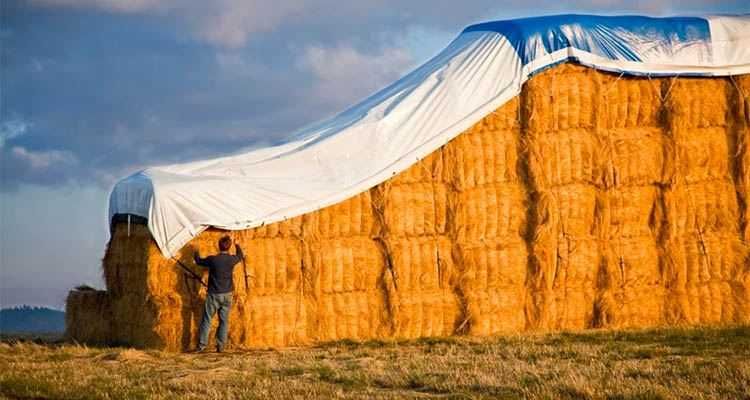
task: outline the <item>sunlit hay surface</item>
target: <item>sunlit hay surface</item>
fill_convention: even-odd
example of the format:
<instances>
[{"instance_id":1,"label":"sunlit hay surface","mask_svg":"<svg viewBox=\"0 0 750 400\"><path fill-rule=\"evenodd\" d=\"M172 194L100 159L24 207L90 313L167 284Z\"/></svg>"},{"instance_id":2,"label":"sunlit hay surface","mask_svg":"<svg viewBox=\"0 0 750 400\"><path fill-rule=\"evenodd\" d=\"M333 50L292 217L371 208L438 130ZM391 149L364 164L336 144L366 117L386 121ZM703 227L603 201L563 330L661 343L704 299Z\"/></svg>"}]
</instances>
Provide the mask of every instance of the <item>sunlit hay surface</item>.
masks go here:
<instances>
[{"instance_id":1,"label":"sunlit hay surface","mask_svg":"<svg viewBox=\"0 0 750 400\"><path fill-rule=\"evenodd\" d=\"M333 340L400 339L461 334L468 335L695 324L730 324L750 321L750 263L748 259L748 223L750 78L656 78L619 76L572 64L563 64L536 75L526 83L521 94L403 172L365 192L324 209L258 228L228 233L246 252L246 263L235 268L235 289L229 342L236 348L280 347L306 345ZM101 316L71 294L69 320L90 328L69 326L69 336L80 341L127 343L141 347L183 350L194 347L205 294L206 273L191 261L195 250L204 255L216 252L216 241L227 232L209 228L185 247L177 257L187 269L202 275L202 284L174 260L162 258L145 226L117 223L103 263L107 287L104 302L111 311Z\"/></svg>"},{"instance_id":2,"label":"sunlit hay surface","mask_svg":"<svg viewBox=\"0 0 750 400\"><path fill-rule=\"evenodd\" d=\"M478 338L442 337L405 341L332 342L313 347L203 354L173 353L117 347L93 347L0 342L0 397L16 398L73 399L152 398L165 399L282 399L295 398L318 399L378 399L455 398L486 399L509 398L548 399L738 399L750 397L750 328L669 329L634 331L610 331Z\"/></svg>"}]
</instances>

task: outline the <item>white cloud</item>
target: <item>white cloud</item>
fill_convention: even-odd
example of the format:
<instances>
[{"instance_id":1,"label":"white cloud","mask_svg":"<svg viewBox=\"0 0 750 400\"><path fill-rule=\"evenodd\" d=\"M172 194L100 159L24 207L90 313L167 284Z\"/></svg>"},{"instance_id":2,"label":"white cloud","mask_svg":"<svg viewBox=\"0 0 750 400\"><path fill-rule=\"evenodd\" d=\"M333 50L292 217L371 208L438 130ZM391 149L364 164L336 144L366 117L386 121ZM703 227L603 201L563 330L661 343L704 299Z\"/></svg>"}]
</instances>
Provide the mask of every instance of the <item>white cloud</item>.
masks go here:
<instances>
[{"instance_id":1,"label":"white cloud","mask_svg":"<svg viewBox=\"0 0 750 400\"><path fill-rule=\"evenodd\" d=\"M337 107L345 106L354 101L363 98L399 78L414 64L414 60L409 52L400 48L385 48L375 54L365 54L347 45L339 45L335 47L316 46L308 46L302 53L297 62L299 68L310 71L316 77L316 82L313 86L313 98L326 101Z\"/></svg>"},{"instance_id":2,"label":"white cloud","mask_svg":"<svg viewBox=\"0 0 750 400\"><path fill-rule=\"evenodd\" d=\"M44 151L30 151L21 146L14 146L11 150L12 155L16 158L27 163L32 169L46 169L50 167L54 164L64 164L68 165L77 163L77 158L69 151L54 150Z\"/></svg>"},{"instance_id":3,"label":"white cloud","mask_svg":"<svg viewBox=\"0 0 750 400\"><path fill-rule=\"evenodd\" d=\"M0 123L0 148L4 147L7 140L15 138L24 135L32 125L32 124L21 119L11 119Z\"/></svg>"}]
</instances>

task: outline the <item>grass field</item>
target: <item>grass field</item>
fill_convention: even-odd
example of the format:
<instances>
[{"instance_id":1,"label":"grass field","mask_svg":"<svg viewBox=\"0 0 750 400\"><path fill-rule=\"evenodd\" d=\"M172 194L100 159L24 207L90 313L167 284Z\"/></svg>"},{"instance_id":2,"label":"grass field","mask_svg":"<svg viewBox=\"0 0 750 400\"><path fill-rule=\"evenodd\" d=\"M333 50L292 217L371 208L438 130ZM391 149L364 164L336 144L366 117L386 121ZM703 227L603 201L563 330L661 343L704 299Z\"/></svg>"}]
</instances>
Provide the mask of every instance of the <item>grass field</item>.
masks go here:
<instances>
[{"instance_id":1,"label":"grass field","mask_svg":"<svg viewBox=\"0 0 750 400\"><path fill-rule=\"evenodd\" d=\"M401 342L338 342L312 348L197 354L176 354L120 348L94 348L61 343L37 343L5 337L0 346L0 394L11 399L47 399L151 398L166 399L285 398L432 398L465 399L481 398L654 399L750 398L750 327L575 333L487 338L443 338Z\"/></svg>"}]
</instances>

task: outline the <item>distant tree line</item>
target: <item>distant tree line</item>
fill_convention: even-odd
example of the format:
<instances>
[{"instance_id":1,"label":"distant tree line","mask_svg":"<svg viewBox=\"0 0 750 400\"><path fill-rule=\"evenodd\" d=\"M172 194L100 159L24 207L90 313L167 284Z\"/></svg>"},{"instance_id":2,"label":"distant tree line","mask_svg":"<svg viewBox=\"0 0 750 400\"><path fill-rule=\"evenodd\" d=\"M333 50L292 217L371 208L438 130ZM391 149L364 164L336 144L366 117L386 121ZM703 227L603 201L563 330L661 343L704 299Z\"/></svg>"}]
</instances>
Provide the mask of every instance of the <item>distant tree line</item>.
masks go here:
<instances>
[{"instance_id":1,"label":"distant tree line","mask_svg":"<svg viewBox=\"0 0 750 400\"><path fill-rule=\"evenodd\" d=\"M1 309L0 312L0 333L6 334L13 333L50 333L63 332L65 328L65 312L44 307L35 307L24 305L23 306Z\"/></svg>"}]
</instances>

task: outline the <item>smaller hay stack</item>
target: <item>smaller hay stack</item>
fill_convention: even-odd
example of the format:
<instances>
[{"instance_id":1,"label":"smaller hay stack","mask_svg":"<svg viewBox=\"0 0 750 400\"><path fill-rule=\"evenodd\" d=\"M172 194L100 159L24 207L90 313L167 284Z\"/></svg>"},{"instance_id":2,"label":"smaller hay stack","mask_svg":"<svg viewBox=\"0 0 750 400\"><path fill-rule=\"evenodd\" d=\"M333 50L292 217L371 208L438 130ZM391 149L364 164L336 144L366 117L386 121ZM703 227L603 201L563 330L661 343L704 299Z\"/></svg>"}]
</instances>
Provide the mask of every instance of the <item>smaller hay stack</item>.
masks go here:
<instances>
[{"instance_id":1,"label":"smaller hay stack","mask_svg":"<svg viewBox=\"0 0 750 400\"><path fill-rule=\"evenodd\" d=\"M98 290L83 286L70 291L66 301L65 323L66 327L66 338L85 343L102 345L108 343L111 336L110 315L111 311L109 302L109 298L106 291Z\"/></svg>"}]
</instances>

